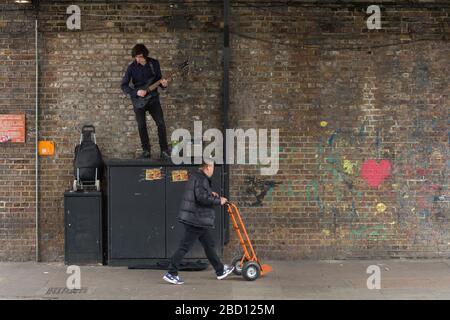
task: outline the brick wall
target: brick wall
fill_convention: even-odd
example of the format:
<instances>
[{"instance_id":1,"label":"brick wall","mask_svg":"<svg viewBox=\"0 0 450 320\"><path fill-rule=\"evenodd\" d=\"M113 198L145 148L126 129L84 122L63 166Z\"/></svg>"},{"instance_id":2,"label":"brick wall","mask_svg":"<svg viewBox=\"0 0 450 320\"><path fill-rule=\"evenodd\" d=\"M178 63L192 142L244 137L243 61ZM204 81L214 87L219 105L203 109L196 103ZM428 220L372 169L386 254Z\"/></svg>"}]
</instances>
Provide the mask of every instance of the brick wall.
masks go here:
<instances>
[{"instance_id":1,"label":"brick wall","mask_svg":"<svg viewBox=\"0 0 450 320\"><path fill-rule=\"evenodd\" d=\"M280 170L276 176L261 176L258 166L231 166L231 197L240 207L258 251L265 258L322 258L433 257L450 256L448 184L449 141L448 128L449 90L449 5L422 4L414 8L387 2L382 7L382 30L368 31L365 23L367 2L354 2L350 4L313 6L302 0L288 7L265 2L233 1L231 13L231 97L230 123L233 128L280 128ZM130 61L129 50L137 42L146 42L152 55L160 60L163 71L168 72L188 55L192 61L190 73L175 80L161 97L169 134L179 126L192 131L194 120L202 120L204 129L212 127L221 128L222 6L220 2L149 2L137 6L136 1L53 1L43 0L39 10L40 57L40 139L56 141L56 156L40 159L40 256L44 261L63 260L63 190L69 187L72 179L73 149L78 140L80 127L87 122L96 125L98 143L105 157L134 158L139 150L139 141L130 102L119 89L122 73ZM34 140L33 136L34 114L34 17L31 11L3 11L0 16L1 68L1 112L27 112L27 144L18 146L1 145L0 168L1 260L25 260L34 258ZM66 6L77 3L82 11L82 31L68 31L66 27ZM156 129L153 122L148 122L153 152L158 153ZM369 170L384 170L390 169L380 181L366 176ZM228 259L239 247L232 231L232 241L225 251ZM13 89L19 78L33 93Z\"/></svg>"},{"instance_id":2,"label":"brick wall","mask_svg":"<svg viewBox=\"0 0 450 320\"><path fill-rule=\"evenodd\" d=\"M250 225L250 231L261 254L276 258L325 258L428 257L450 256L448 180L449 168L448 114L449 106L449 7L412 8L389 5L382 6L382 30L366 30L366 4L361 5L327 7L301 6L260 8L243 6L233 10L232 31L233 80L238 80L231 93L234 127L259 127L280 128L280 170L275 177L260 177L257 168L237 167L233 170L232 196L238 199ZM368 169L382 170L391 166L391 173L378 182L366 176ZM260 205L254 196L263 191L265 186L268 191Z\"/></svg>"},{"instance_id":3,"label":"brick wall","mask_svg":"<svg viewBox=\"0 0 450 320\"><path fill-rule=\"evenodd\" d=\"M13 260L20 261L34 259L35 251L35 147L35 68L34 21L33 14L29 12L3 11L0 15L0 114L13 114L24 113L26 118L26 144L0 144L0 260Z\"/></svg>"}]
</instances>

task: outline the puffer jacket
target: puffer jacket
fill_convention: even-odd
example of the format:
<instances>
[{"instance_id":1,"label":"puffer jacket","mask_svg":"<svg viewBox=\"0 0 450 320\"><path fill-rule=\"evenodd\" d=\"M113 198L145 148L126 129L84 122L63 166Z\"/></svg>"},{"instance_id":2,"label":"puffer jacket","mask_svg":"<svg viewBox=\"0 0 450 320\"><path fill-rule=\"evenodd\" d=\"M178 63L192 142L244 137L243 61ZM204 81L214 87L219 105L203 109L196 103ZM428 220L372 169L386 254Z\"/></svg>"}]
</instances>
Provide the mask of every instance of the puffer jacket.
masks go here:
<instances>
[{"instance_id":1,"label":"puffer jacket","mask_svg":"<svg viewBox=\"0 0 450 320\"><path fill-rule=\"evenodd\" d=\"M205 227L214 228L215 213L214 206L216 205L220 205L220 198L212 196L211 181L210 179L203 171L199 170L193 173L192 173L187 184L186 189L183 195L178 218L179 222L199 227Z\"/></svg>"}]
</instances>

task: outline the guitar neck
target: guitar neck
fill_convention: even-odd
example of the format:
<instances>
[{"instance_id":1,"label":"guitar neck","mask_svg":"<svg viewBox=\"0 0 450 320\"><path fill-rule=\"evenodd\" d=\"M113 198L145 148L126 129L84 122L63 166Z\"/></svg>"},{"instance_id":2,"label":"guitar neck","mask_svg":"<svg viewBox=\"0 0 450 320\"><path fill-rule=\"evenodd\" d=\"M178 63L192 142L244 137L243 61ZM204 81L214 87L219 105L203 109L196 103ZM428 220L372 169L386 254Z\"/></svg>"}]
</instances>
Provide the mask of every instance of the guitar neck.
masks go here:
<instances>
[{"instance_id":1,"label":"guitar neck","mask_svg":"<svg viewBox=\"0 0 450 320\"><path fill-rule=\"evenodd\" d=\"M160 84L160 80L159 80L155 82L148 87L148 90L151 91L155 90ZM173 76L176 72L171 72L173 73L168 73L168 76L167 77L163 77L163 79L171 80Z\"/></svg>"},{"instance_id":2,"label":"guitar neck","mask_svg":"<svg viewBox=\"0 0 450 320\"><path fill-rule=\"evenodd\" d=\"M149 92L150 91L153 91L159 86L160 82L160 80L157 81L148 87Z\"/></svg>"}]
</instances>

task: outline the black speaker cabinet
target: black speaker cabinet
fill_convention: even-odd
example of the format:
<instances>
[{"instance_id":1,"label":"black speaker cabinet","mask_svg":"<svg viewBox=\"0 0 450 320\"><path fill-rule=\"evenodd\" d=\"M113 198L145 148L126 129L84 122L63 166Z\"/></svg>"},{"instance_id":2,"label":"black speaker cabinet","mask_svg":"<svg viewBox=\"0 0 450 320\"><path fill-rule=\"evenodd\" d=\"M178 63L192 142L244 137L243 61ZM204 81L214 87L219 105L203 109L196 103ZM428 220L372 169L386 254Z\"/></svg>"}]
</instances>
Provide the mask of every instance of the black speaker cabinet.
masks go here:
<instances>
[{"instance_id":1,"label":"black speaker cabinet","mask_svg":"<svg viewBox=\"0 0 450 320\"><path fill-rule=\"evenodd\" d=\"M64 193L65 225L65 264L101 264L103 260L102 247L102 192L78 192L68 191Z\"/></svg>"},{"instance_id":2,"label":"black speaker cabinet","mask_svg":"<svg viewBox=\"0 0 450 320\"><path fill-rule=\"evenodd\" d=\"M170 258L177 248L180 241L184 228L176 219L184 190L191 171L198 170L198 165L176 165L159 162L152 160L142 160L111 160L107 162L108 197L108 265L131 266L150 263ZM215 229L212 230L219 256L223 254L224 236L225 232L224 228L227 224L224 218L224 207L216 206L216 212ZM223 195L223 169L222 165L216 165L212 180L213 190ZM203 249L198 242L185 258L198 260L206 259Z\"/></svg>"}]
</instances>

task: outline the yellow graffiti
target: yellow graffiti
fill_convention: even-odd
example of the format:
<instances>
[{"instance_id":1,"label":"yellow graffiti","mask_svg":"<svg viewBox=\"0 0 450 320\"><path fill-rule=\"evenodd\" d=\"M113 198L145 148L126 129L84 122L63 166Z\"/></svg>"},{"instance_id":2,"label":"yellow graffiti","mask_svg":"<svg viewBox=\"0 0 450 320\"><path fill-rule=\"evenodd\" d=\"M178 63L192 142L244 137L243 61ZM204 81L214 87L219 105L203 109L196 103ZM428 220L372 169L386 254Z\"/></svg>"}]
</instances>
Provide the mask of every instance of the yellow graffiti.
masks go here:
<instances>
[{"instance_id":1,"label":"yellow graffiti","mask_svg":"<svg viewBox=\"0 0 450 320\"><path fill-rule=\"evenodd\" d=\"M438 160L442 160L444 158L442 154L439 150L434 150L431 155L431 159Z\"/></svg>"},{"instance_id":2,"label":"yellow graffiti","mask_svg":"<svg viewBox=\"0 0 450 320\"><path fill-rule=\"evenodd\" d=\"M329 236L330 234L330 230L326 229L323 229L322 232L325 236Z\"/></svg>"},{"instance_id":3,"label":"yellow graffiti","mask_svg":"<svg viewBox=\"0 0 450 320\"><path fill-rule=\"evenodd\" d=\"M320 124L321 127L326 127L328 124L328 122L326 121L321 121Z\"/></svg>"},{"instance_id":4,"label":"yellow graffiti","mask_svg":"<svg viewBox=\"0 0 450 320\"><path fill-rule=\"evenodd\" d=\"M386 209L387 208L385 204L383 203L378 203L376 206L376 208L379 213L383 213Z\"/></svg>"},{"instance_id":5,"label":"yellow graffiti","mask_svg":"<svg viewBox=\"0 0 450 320\"><path fill-rule=\"evenodd\" d=\"M345 173L353 175L352 174L354 173L353 169L356 164L351 162L350 160L344 160L343 163L343 168Z\"/></svg>"}]
</instances>

